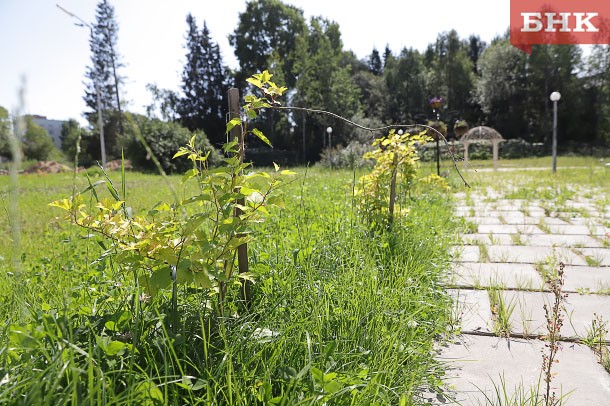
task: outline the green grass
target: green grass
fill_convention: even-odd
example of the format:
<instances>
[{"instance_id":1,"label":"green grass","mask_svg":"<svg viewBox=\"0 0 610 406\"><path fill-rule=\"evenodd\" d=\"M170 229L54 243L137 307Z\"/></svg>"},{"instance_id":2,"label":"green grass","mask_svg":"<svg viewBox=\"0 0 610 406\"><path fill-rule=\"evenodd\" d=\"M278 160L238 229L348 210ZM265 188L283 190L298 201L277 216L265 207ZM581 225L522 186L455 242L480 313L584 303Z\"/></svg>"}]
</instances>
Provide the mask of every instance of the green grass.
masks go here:
<instances>
[{"instance_id":1,"label":"green grass","mask_svg":"<svg viewBox=\"0 0 610 406\"><path fill-rule=\"evenodd\" d=\"M610 186L610 170L597 159L580 157L559 157L556 174L551 172L550 157L500 161L499 169L506 168L511 169L494 171L489 168L479 171L471 165L469 170L464 170L463 163L457 163L467 181L472 187L471 191L486 195L490 188L509 199L522 199L531 202L535 201L548 211L567 208L566 201L582 198L591 199L592 203L601 209L608 206L609 196L607 191ZM454 171L449 172L450 182L457 187L463 183ZM429 163L424 163L425 171L436 171ZM444 171L449 171L452 164L444 161Z\"/></svg>"},{"instance_id":2,"label":"green grass","mask_svg":"<svg viewBox=\"0 0 610 406\"><path fill-rule=\"evenodd\" d=\"M538 157L514 159L499 159L497 162L497 168L540 168L547 167L550 169L552 165L552 159L549 155L542 157ZM557 164L559 169L562 167L582 167L597 166L601 165L599 158L580 156L559 156L557 159ZM493 168L493 160L489 159L490 160L469 160L469 168L473 169L480 168ZM605 160L607 163L608 159Z\"/></svg>"},{"instance_id":3,"label":"green grass","mask_svg":"<svg viewBox=\"0 0 610 406\"><path fill-rule=\"evenodd\" d=\"M249 245L250 267L255 279L251 311L238 306L236 287L230 293L235 301L229 316L218 318L213 310L215 292L182 288L178 293L180 323L175 333L169 329L170 291L149 299L137 288L132 274L103 255L104 240L65 222L60 211L48 207L48 202L72 194L72 174L19 176L19 221L22 231L18 255L10 241L1 246L0 311L7 316L5 326L0 332L0 403L21 404L345 404L418 404L418 389L439 385L442 370L434 359L433 340L444 334L450 322L450 301L439 283L449 259L446 247L452 244L451 230L456 227L450 203L444 195L419 191L408 198L402 193L402 204L411 206L410 216L395 223L391 233L372 233L357 220L351 191L358 175L348 171L298 170L297 179L282 190L287 209L271 213L271 218L257 229L255 242ZM128 204L140 213L160 201L173 201L173 193L160 176L127 173ZM8 206L9 177L0 177L3 212ZM181 197L189 194L176 177L169 177ZM2 215L0 225L7 231L16 219ZM76 189L83 190L88 182L78 174ZM20 260L17 268L10 258Z\"/></svg>"}]
</instances>

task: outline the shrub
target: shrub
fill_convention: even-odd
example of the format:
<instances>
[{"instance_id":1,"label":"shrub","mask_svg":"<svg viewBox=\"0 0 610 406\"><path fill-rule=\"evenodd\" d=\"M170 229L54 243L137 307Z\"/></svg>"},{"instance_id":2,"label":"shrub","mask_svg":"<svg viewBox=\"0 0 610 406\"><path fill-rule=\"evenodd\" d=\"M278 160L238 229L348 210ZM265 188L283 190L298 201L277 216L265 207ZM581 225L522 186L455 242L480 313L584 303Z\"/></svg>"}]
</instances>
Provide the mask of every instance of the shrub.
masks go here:
<instances>
[{"instance_id":1,"label":"shrub","mask_svg":"<svg viewBox=\"0 0 610 406\"><path fill-rule=\"evenodd\" d=\"M53 141L45 129L34 123L31 118L26 117L26 131L23 137L22 142L23 153L27 159L42 161L47 160L55 148Z\"/></svg>"},{"instance_id":2,"label":"shrub","mask_svg":"<svg viewBox=\"0 0 610 406\"><path fill-rule=\"evenodd\" d=\"M188 143L195 134L177 123L171 122L165 122L158 119L151 119L137 114L130 119L131 125L128 130L126 139L122 141L124 144L125 154L131 161L134 168L141 170L158 170L150 154L152 152L165 172L170 173L183 172L189 169L192 165L188 160L178 160L172 159L175 152ZM196 148L203 151L211 151L208 161L212 165L217 165L222 158L219 152L213 148L203 132L197 132L197 141ZM139 134L150 148L150 153L142 144Z\"/></svg>"},{"instance_id":3,"label":"shrub","mask_svg":"<svg viewBox=\"0 0 610 406\"><path fill-rule=\"evenodd\" d=\"M415 145L423 142L427 139L425 131L418 134L398 134L392 129L387 136L375 140L372 145L375 149L366 153L363 158L373 160L375 164L371 172L361 177L356 186L355 192L358 197L358 214L374 229L380 229L392 227L396 210L396 217L404 217L409 211L409 207L399 207L395 205L397 193L396 189L400 184L406 192L411 186L416 174L418 155Z\"/></svg>"},{"instance_id":4,"label":"shrub","mask_svg":"<svg viewBox=\"0 0 610 406\"><path fill-rule=\"evenodd\" d=\"M328 167L339 168L361 168L367 166L372 166L372 161L368 160L363 157L366 153L373 150L372 146L358 141L351 141L346 148L341 145L339 145L330 151L328 148L324 149L321 154L319 163L321 166Z\"/></svg>"}]
</instances>

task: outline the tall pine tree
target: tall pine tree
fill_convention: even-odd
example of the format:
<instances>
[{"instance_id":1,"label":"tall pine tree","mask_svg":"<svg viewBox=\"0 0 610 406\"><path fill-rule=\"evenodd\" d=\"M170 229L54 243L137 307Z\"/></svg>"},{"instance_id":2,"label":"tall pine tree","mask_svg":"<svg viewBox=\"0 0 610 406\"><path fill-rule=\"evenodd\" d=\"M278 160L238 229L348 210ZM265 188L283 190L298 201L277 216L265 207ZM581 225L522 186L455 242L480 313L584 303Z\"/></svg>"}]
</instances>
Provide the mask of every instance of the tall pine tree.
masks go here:
<instances>
[{"instance_id":1,"label":"tall pine tree","mask_svg":"<svg viewBox=\"0 0 610 406\"><path fill-rule=\"evenodd\" d=\"M373 47L373 51L369 57L368 66L369 64L369 71L374 74L378 76L382 74L383 67L380 55L377 49Z\"/></svg>"},{"instance_id":2,"label":"tall pine tree","mask_svg":"<svg viewBox=\"0 0 610 406\"><path fill-rule=\"evenodd\" d=\"M205 22L200 32L195 19L190 13L186 20L188 27L186 49L187 47L186 63L183 70L181 87L183 94L178 107L181 123L191 131L203 130L214 146L222 145L225 139L225 119L223 114L228 86L218 44L214 43L210 37L210 33Z\"/></svg>"},{"instance_id":3,"label":"tall pine tree","mask_svg":"<svg viewBox=\"0 0 610 406\"><path fill-rule=\"evenodd\" d=\"M118 135L122 132L122 115L119 88L122 82L122 78L118 73L118 69L123 66L120 61L120 57L117 51L118 25L115 19L114 7L106 0L101 0L98 4L96 10L96 22L91 28L90 40L91 64L87 69L85 76L87 80L84 100L89 110L85 115L90 124L96 129L98 125L98 110L97 97L99 92L100 102L103 115L103 121L106 149L111 157L119 155L117 144ZM99 142L91 142L91 147L96 151L88 151L94 156L99 156ZM99 139L99 129L95 132Z\"/></svg>"}]
</instances>

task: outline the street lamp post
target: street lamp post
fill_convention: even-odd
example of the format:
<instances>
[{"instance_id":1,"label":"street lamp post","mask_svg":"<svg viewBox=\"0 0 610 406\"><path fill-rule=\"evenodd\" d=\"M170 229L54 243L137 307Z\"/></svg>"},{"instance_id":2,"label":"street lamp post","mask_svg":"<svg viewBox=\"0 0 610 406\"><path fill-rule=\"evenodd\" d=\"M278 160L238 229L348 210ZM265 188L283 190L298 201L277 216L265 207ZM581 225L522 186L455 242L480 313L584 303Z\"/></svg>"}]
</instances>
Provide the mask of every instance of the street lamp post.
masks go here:
<instances>
[{"instance_id":1,"label":"street lamp post","mask_svg":"<svg viewBox=\"0 0 610 406\"><path fill-rule=\"evenodd\" d=\"M553 130L552 137L552 172L554 173L556 172L557 150L557 102L561 99L561 94L556 91L551 93L550 99L553 103L553 117L552 132Z\"/></svg>"},{"instance_id":2,"label":"street lamp post","mask_svg":"<svg viewBox=\"0 0 610 406\"><path fill-rule=\"evenodd\" d=\"M332 156L332 146L331 135L333 130L331 126L327 127L326 131L328 134L329 155L330 163L330 167L332 170L333 165Z\"/></svg>"},{"instance_id":3,"label":"street lamp post","mask_svg":"<svg viewBox=\"0 0 610 406\"><path fill-rule=\"evenodd\" d=\"M94 79L95 84L96 96L97 107L98 113L98 125L100 133L100 142L101 154L102 166L105 170L106 164L106 153L104 136L103 119L102 113L100 91L99 81L96 75ZM77 26L89 28L92 38L93 36L93 29L90 24L89 24L76 15L68 11L62 7L58 4L56 4L57 7L71 17L79 21L79 23L75 23Z\"/></svg>"},{"instance_id":4,"label":"street lamp post","mask_svg":"<svg viewBox=\"0 0 610 406\"><path fill-rule=\"evenodd\" d=\"M433 110L433 113L435 113L437 126L440 127L436 130L440 132L441 129L440 124L440 109L442 105L442 99L439 97L433 97L429 102ZM440 144L439 146L440 139L439 135L435 133L436 145L436 157L437 171L437 175L440 176Z\"/></svg>"}]
</instances>

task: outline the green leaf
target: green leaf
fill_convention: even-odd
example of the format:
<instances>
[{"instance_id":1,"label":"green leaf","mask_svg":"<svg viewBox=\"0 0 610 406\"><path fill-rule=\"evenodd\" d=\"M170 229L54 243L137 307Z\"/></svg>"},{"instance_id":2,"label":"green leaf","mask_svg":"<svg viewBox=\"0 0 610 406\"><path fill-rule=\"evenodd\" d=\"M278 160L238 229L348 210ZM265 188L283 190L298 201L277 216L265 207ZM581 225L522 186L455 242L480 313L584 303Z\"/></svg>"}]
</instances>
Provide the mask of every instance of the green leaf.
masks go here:
<instances>
[{"instance_id":1,"label":"green leaf","mask_svg":"<svg viewBox=\"0 0 610 406\"><path fill-rule=\"evenodd\" d=\"M96 200L96 202L99 202L99 198L96 191L95 187L101 184L107 182L104 180L100 180L94 183L91 182L91 178L89 176L87 172L85 172L85 175L88 181L89 185L86 189L82 190L80 194L83 194L90 190L91 190Z\"/></svg>"},{"instance_id":2,"label":"green leaf","mask_svg":"<svg viewBox=\"0 0 610 406\"><path fill-rule=\"evenodd\" d=\"M238 145L237 141L234 141L234 140L224 144L222 148L225 153L232 153L237 151L233 148Z\"/></svg>"},{"instance_id":3,"label":"green leaf","mask_svg":"<svg viewBox=\"0 0 610 406\"><path fill-rule=\"evenodd\" d=\"M336 393L337 392L343 388L343 385L339 382L335 380L330 380L329 382L324 385L324 392L330 394ZM325 378L326 380L326 375Z\"/></svg>"},{"instance_id":4,"label":"green leaf","mask_svg":"<svg viewBox=\"0 0 610 406\"><path fill-rule=\"evenodd\" d=\"M213 288L212 280L210 276L207 272L203 270L198 272L194 272L188 269L182 269L177 274L177 282L181 284L193 284L200 288L209 289Z\"/></svg>"},{"instance_id":5,"label":"green leaf","mask_svg":"<svg viewBox=\"0 0 610 406\"><path fill-rule=\"evenodd\" d=\"M171 211L171 207L165 202L158 202L154 207L153 205L153 210L158 211Z\"/></svg>"},{"instance_id":6,"label":"green leaf","mask_svg":"<svg viewBox=\"0 0 610 406\"><path fill-rule=\"evenodd\" d=\"M104 324L105 328L111 331L119 331L117 323L115 321L109 320Z\"/></svg>"},{"instance_id":7,"label":"green leaf","mask_svg":"<svg viewBox=\"0 0 610 406\"><path fill-rule=\"evenodd\" d=\"M172 158L173 159L190 153L190 151L189 150L184 148L180 148L178 152L176 152Z\"/></svg>"},{"instance_id":8,"label":"green leaf","mask_svg":"<svg viewBox=\"0 0 610 406\"><path fill-rule=\"evenodd\" d=\"M240 118L232 118L226 125L226 131L227 133L231 131L235 126L240 125L241 125L242 122Z\"/></svg>"},{"instance_id":9,"label":"green leaf","mask_svg":"<svg viewBox=\"0 0 610 406\"><path fill-rule=\"evenodd\" d=\"M154 272L150 277L143 275L139 278L140 285L144 287L149 295L154 297L160 289L165 289L171 286L172 281L170 267L162 267Z\"/></svg>"},{"instance_id":10,"label":"green leaf","mask_svg":"<svg viewBox=\"0 0 610 406\"><path fill-rule=\"evenodd\" d=\"M320 370L314 367L311 367L310 372L311 370L312 377L314 378L315 382L319 384L319 385L323 385L324 381L324 373Z\"/></svg>"},{"instance_id":11,"label":"green leaf","mask_svg":"<svg viewBox=\"0 0 610 406\"><path fill-rule=\"evenodd\" d=\"M261 82L265 83L269 82L273 75L268 72L268 70L264 70L259 76Z\"/></svg>"},{"instance_id":12,"label":"green leaf","mask_svg":"<svg viewBox=\"0 0 610 406\"><path fill-rule=\"evenodd\" d=\"M166 404L162 391L158 387L158 386L151 382L142 382L137 384L135 388L135 393L139 394L138 398L143 402L139 404L147 405L161 405Z\"/></svg>"},{"instance_id":13,"label":"green leaf","mask_svg":"<svg viewBox=\"0 0 610 406\"><path fill-rule=\"evenodd\" d=\"M116 190L109 182L106 182L107 188L112 196L117 202L118 200L119 202L120 198L117 191Z\"/></svg>"},{"instance_id":14,"label":"green leaf","mask_svg":"<svg viewBox=\"0 0 610 406\"><path fill-rule=\"evenodd\" d=\"M190 390L196 391L200 390L206 387L208 382L200 378L197 378L197 379Z\"/></svg>"},{"instance_id":15,"label":"green leaf","mask_svg":"<svg viewBox=\"0 0 610 406\"><path fill-rule=\"evenodd\" d=\"M98 345L106 355L112 356L119 355L123 354L127 348L127 344L123 343L123 342L111 340L110 337L105 337L97 336L96 341Z\"/></svg>"},{"instance_id":16,"label":"green leaf","mask_svg":"<svg viewBox=\"0 0 610 406\"><path fill-rule=\"evenodd\" d=\"M260 80L253 78L247 78L246 81L251 84L260 89L261 87L262 89L262 83Z\"/></svg>"},{"instance_id":17,"label":"green leaf","mask_svg":"<svg viewBox=\"0 0 610 406\"><path fill-rule=\"evenodd\" d=\"M186 171L181 180L181 183L184 183L190 179L199 175L199 170L195 168L191 168L193 169Z\"/></svg>"},{"instance_id":18,"label":"green leaf","mask_svg":"<svg viewBox=\"0 0 610 406\"><path fill-rule=\"evenodd\" d=\"M256 136L262 141L264 142L271 147L273 147L268 138L259 130L255 128L255 129L252 130L252 133Z\"/></svg>"}]
</instances>

